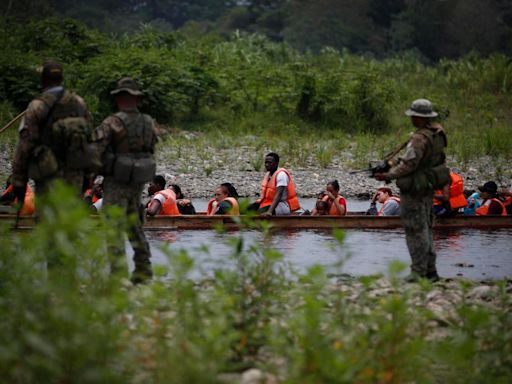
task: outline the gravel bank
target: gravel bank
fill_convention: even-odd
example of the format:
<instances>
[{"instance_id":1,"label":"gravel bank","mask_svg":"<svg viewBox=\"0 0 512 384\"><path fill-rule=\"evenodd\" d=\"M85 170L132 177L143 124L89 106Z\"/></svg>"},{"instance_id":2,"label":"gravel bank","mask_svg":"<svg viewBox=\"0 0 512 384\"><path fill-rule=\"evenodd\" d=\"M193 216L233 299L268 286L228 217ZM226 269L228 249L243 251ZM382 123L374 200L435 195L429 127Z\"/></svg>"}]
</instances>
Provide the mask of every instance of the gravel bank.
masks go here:
<instances>
[{"instance_id":1,"label":"gravel bank","mask_svg":"<svg viewBox=\"0 0 512 384\"><path fill-rule=\"evenodd\" d=\"M245 146L235 148L221 149L214 147L196 148L191 141L191 145L178 151L171 146L161 147L157 153L158 166L157 173L164 175L168 183L176 183L180 185L185 195L192 198L205 198L211 196L215 187L222 182L230 182L235 185L241 196L254 197L259 193L261 180L263 176L263 156L272 149L260 150ZM300 197L314 197L320 191L324 189L327 182L335 179L339 181L342 195L349 198L369 199L371 193L384 184L361 174L349 175L354 168L350 166L354 157L349 151L334 156L328 168L321 168L310 154L300 167L282 155L281 164L292 172L297 186L297 192ZM474 190L488 180L496 180L500 186L510 187L512 183L511 167L497 168L489 158L481 158L466 166L450 160L449 165L458 169L464 178L466 190ZM11 170L11 163L14 142L10 141L0 143L0 181L3 185ZM259 155L262 159L260 163L255 162ZM393 182L390 187L398 192Z\"/></svg>"}]
</instances>

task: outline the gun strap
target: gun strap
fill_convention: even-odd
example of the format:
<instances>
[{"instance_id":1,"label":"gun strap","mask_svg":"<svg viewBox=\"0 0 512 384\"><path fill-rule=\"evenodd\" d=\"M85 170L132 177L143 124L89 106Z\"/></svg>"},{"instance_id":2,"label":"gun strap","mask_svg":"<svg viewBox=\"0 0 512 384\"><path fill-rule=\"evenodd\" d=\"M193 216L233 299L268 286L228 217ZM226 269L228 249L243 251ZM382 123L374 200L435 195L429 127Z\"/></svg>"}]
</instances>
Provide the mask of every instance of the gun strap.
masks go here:
<instances>
[{"instance_id":1,"label":"gun strap","mask_svg":"<svg viewBox=\"0 0 512 384\"><path fill-rule=\"evenodd\" d=\"M404 148L406 147L410 140L409 138L408 140L401 145L396 149L384 156L384 160L389 160L395 156L397 154Z\"/></svg>"}]
</instances>

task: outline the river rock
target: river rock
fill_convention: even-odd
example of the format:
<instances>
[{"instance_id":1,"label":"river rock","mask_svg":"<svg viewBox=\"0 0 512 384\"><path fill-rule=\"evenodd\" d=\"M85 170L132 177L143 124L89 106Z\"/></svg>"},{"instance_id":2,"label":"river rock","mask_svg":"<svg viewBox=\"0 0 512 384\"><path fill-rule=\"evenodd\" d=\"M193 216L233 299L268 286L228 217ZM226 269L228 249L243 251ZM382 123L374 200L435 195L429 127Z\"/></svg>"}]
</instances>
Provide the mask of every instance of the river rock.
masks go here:
<instances>
[{"instance_id":1,"label":"river rock","mask_svg":"<svg viewBox=\"0 0 512 384\"><path fill-rule=\"evenodd\" d=\"M493 287L486 285L483 285L472 288L467 294L466 296L469 300L470 299L491 300L495 297L497 292L495 287Z\"/></svg>"},{"instance_id":2,"label":"river rock","mask_svg":"<svg viewBox=\"0 0 512 384\"><path fill-rule=\"evenodd\" d=\"M277 384L278 382L277 378L273 375L264 372L256 368L252 368L244 372L241 379L241 384Z\"/></svg>"}]
</instances>

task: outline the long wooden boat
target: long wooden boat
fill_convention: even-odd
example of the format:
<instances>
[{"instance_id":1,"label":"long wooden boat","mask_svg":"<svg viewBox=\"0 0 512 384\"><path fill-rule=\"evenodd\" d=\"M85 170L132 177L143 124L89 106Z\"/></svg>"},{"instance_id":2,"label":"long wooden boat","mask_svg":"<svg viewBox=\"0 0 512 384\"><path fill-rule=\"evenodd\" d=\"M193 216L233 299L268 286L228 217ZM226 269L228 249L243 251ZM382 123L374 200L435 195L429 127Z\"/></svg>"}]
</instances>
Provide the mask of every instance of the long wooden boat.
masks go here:
<instances>
[{"instance_id":1,"label":"long wooden boat","mask_svg":"<svg viewBox=\"0 0 512 384\"><path fill-rule=\"evenodd\" d=\"M378 217L352 214L347 216L301 216L297 215L264 217L256 216L251 221L256 224L263 221L269 224L272 228L283 229L330 229L334 228L347 229L383 229L402 228L401 218L394 216ZM146 230L201 230L212 229L222 226L226 229L239 229L247 226L245 217L236 217L221 215L210 216L204 215L184 215L180 216L164 216L148 217L144 226ZM468 228L489 229L512 228L512 216L457 216L450 218L435 218L434 229L447 229ZM18 221L18 229L27 229L33 227L36 221L34 217L21 216ZM1 214L0 221L14 225L16 221L16 215L8 214Z\"/></svg>"}]
</instances>

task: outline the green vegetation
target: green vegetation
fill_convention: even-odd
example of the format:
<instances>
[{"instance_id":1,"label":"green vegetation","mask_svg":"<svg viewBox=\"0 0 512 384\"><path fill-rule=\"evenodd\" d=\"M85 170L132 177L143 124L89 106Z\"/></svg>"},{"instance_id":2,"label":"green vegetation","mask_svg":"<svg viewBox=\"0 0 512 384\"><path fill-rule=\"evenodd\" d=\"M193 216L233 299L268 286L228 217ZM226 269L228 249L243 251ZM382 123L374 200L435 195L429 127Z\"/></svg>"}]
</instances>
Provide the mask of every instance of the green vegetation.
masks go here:
<instances>
[{"instance_id":1,"label":"green vegetation","mask_svg":"<svg viewBox=\"0 0 512 384\"><path fill-rule=\"evenodd\" d=\"M161 32L147 24L133 34L113 37L88 28L76 21L51 19L29 22L25 25L1 24L0 41L5 42L4 54L0 59L0 122L5 123L39 93L38 77L35 70L49 56L65 63L66 85L85 97L97 124L113 109L109 93L118 78L129 75L138 79L146 93L142 108L164 125L171 125L179 130L203 132L187 140L190 147L204 143L211 148L228 148L242 143L258 150L271 149L285 153L291 164L302 165L312 162L328 168L334 155L351 149L355 165L364 165L368 157L379 157L407 138L412 128L403 111L415 98L426 97L433 101L448 132L449 142L448 154L456 161L467 163L473 159L488 156L494 161L511 158L512 139L509 133L510 109L512 102L512 63L508 57L500 53L485 57L472 54L457 60L441 60L437 64L427 65L417 56L409 53L382 61L325 48L317 54L300 53L285 43L275 43L260 35L233 34L227 40L211 34L195 38L182 32Z\"/></svg>"},{"instance_id":2,"label":"green vegetation","mask_svg":"<svg viewBox=\"0 0 512 384\"><path fill-rule=\"evenodd\" d=\"M356 382L360 383L439 382L464 383L507 383L512 373L512 300L509 293L510 283L499 282L478 296L472 282L406 285L396 278L403 266L390 265L389 282L376 276L332 282L322 267L314 266L301 276L285 265L281 254L260 244L247 244L242 232L230 237L231 253L213 266L199 265L184 252L164 247L169 263L155 269L158 279L146 286L133 287L125 281L110 277L107 272L106 241L121 234L103 219L91 219L87 209L74 200L70 191L58 189L44 205L45 222L30 233L12 232L5 226L0 229L0 374L5 382L96 382L205 383L236 382L235 373L254 366L276 376L282 383ZM343 248L343 233L335 233L339 246ZM53 265L47 270L45 260Z\"/></svg>"}]
</instances>

